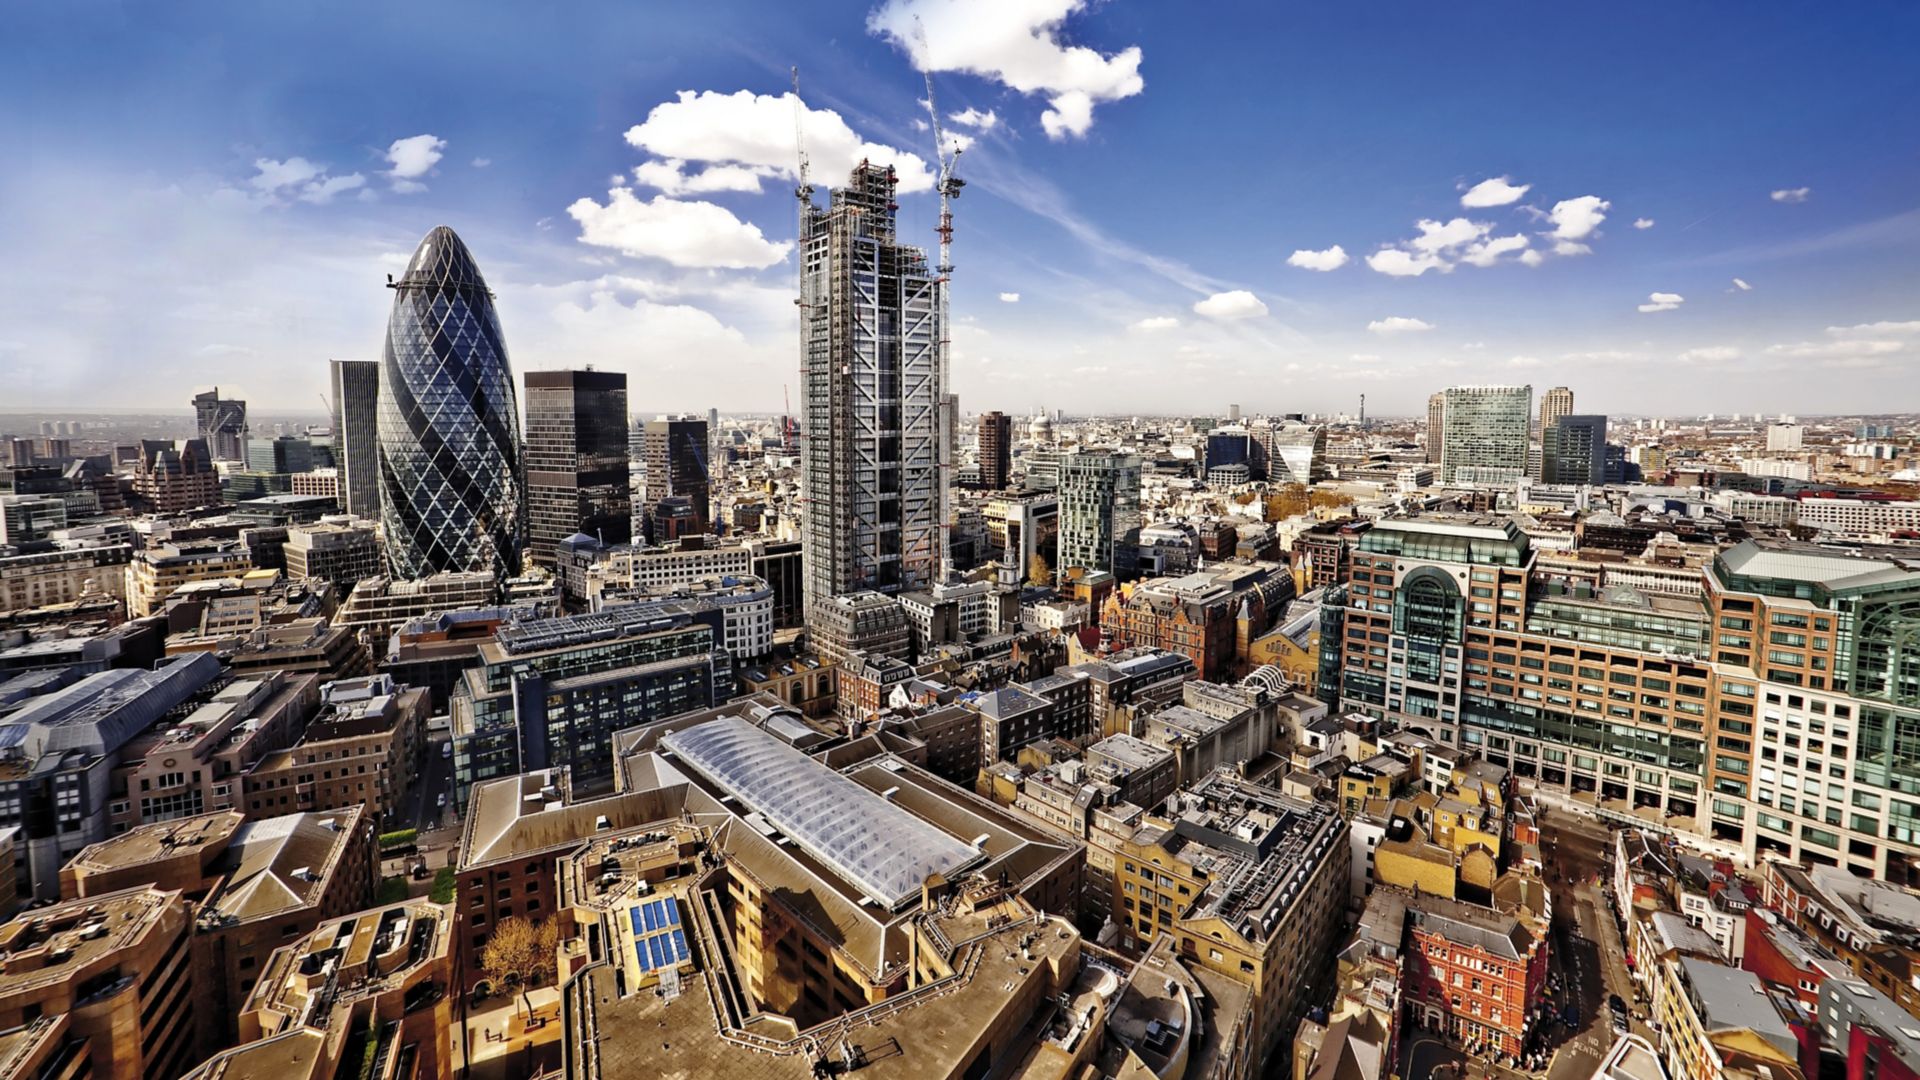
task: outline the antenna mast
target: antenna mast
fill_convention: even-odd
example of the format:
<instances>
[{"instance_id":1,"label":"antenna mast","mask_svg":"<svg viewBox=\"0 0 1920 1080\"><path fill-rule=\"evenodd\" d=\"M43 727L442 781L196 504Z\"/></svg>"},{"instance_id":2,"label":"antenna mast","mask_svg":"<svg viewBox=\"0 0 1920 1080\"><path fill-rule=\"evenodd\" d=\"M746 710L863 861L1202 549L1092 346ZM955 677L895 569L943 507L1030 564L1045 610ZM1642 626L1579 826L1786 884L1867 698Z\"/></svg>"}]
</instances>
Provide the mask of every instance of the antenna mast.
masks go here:
<instances>
[{"instance_id":1,"label":"antenna mast","mask_svg":"<svg viewBox=\"0 0 1920 1080\"><path fill-rule=\"evenodd\" d=\"M940 419L937 452L940 490L939 497L942 579L953 578L951 554L952 507L951 502L953 444L957 436L953 426L958 424L957 408L949 409L949 283L952 270L951 256L952 227L951 200L958 197L965 182L953 173L961 148L955 144L950 149L941 129L934 84L930 46L920 17L914 17L926 90L928 111L936 152L936 188L939 198L939 260L936 270L936 299L939 321L936 348L937 383L940 396L936 409Z\"/></svg>"}]
</instances>

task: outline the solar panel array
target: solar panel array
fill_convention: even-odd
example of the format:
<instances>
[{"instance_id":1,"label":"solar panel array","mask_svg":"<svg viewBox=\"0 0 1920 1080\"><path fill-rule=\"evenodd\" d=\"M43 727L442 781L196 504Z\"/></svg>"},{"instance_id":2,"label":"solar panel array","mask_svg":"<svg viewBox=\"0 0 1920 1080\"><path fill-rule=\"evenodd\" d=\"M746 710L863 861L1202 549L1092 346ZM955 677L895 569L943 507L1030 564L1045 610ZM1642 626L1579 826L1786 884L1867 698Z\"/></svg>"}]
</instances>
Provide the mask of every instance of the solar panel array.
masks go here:
<instances>
[{"instance_id":1,"label":"solar panel array","mask_svg":"<svg viewBox=\"0 0 1920 1080\"><path fill-rule=\"evenodd\" d=\"M676 899L668 897L646 901L630 909L637 958L642 971L658 971L675 967L690 957Z\"/></svg>"}]
</instances>

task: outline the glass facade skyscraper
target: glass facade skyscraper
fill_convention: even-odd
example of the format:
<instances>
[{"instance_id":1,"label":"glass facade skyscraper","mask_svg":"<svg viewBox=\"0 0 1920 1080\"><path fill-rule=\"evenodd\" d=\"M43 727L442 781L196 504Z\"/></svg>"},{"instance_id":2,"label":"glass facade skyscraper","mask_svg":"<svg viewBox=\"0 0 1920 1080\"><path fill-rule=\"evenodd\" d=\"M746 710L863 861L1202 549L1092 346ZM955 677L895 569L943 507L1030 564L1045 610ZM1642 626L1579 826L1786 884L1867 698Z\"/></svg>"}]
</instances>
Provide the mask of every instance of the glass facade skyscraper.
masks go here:
<instances>
[{"instance_id":1,"label":"glass facade skyscraper","mask_svg":"<svg viewBox=\"0 0 1920 1080\"><path fill-rule=\"evenodd\" d=\"M1060 464L1058 564L1061 571L1073 568L1108 571L1121 578L1131 577L1137 567L1137 545L1142 524L1140 501L1142 462L1138 456L1115 452L1079 451L1063 457Z\"/></svg>"},{"instance_id":2,"label":"glass facade skyscraper","mask_svg":"<svg viewBox=\"0 0 1920 1080\"><path fill-rule=\"evenodd\" d=\"M332 360L331 364L332 424L342 506L348 513L371 520L379 517L377 406L380 364L375 361L353 360Z\"/></svg>"},{"instance_id":3,"label":"glass facade skyscraper","mask_svg":"<svg viewBox=\"0 0 1920 1080\"><path fill-rule=\"evenodd\" d=\"M1506 483L1527 474L1531 412L1531 386L1469 386L1449 388L1445 393L1442 416L1441 479L1443 483Z\"/></svg>"},{"instance_id":4,"label":"glass facade skyscraper","mask_svg":"<svg viewBox=\"0 0 1920 1080\"><path fill-rule=\"evenodd\" d=\"M711 529L710 466L711 429L708 421L693 416L657 418L644 424L643 449L646 470L645 497L647 510L651 512L665 499L677 496L686 498L691 505L694 521L690 528L703 533Z\"/></svg>"},{"instance_id":5,"label":"glass facade skyscraper","mask_svg":"<svg viewBox=\"0 0 1920 1080\"><path fill-rule=\"evenodd\" d=\"M425 236L403 275L389 285L395 292L377 390L381 510L394 576L411 579L442 571L491 570L503 576L518 572L526 528L517 401L505 346L490 292L467 247L452 230L441 225Z\"/></svg>"},{"instance_id":6,"label":"glass facade skyscraper","mask_svg":"<svg viewBox=\"0 0 1920 1080\"><path fill-rule=\"evenodd\" d=\"M626 543L631 535L632 506L627 438L627 377L624 373L586 370L527 372L526 383L526 452L529 558L540 566L553 566L558 543L582 532L609 544Z\"/></svg>"}]
</instances>

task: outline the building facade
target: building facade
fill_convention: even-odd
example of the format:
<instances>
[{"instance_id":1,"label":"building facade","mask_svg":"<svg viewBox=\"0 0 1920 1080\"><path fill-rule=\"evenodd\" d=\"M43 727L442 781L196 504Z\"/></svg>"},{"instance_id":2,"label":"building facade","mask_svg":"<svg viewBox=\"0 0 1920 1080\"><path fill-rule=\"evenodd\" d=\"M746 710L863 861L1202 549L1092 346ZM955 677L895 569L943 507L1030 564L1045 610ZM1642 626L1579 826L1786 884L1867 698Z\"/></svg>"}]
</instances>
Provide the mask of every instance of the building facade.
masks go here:
<instances>
[{"instance_id":1,"label":"building facade","mask_svg":"<svg viewBox=\"0 0 1920 1080\"><path fill-rule=\"evenodd\" d=\"M244 457L244 444L248 430L246 401L236 399L222 399L217 387L194 396L197 436L205 444L213 459L219 461L241 461Z\"/></svg>"},{"instance_id":2,"label":"building facade","mask_svg":"<svg viewBox=\"0 0 1920 1080\"><path fill-rule=\"evenodd\" d=\"M900 243L895 231L897 178L892 168L863 163L855 168L846 187L833 189L829 208L803 207L799 247L804 446L802 532L809 613L844 594L868 590L889 594L933 584L942 571L947 449L939 413L947 397L943 356L946 316L941 285L923 250Z\"/></svg>"},{"instance_id":3,"label":"building facade","mask_svg":"<svg viewBox=\"0 0 1920 1080\"><path fill-rule=\"evenodd\" d=\"M1061 458L1059 473L1059 555L1056 573L1075 568L1110 572L1120 578L1130 577L1135 569L1137 540L1142 523L1140 500L1141 460L1136 456L1115 452L1080 451Z\"/></svg>"},{"instance_id":4,"label":"building facade","mask_svg":"<svg viewBox=\"0 0 1920 1080\"><path fill-rule=\"evenodd\" d=\"M330 364L332 419L335 463L339 476L339 500L346 513L375 521L380 517L378 451L378 397L380 366L378 361L332 360Z\"/></svg>"},{"instance_id":5,"label":"building facade","mask_svg":"<svg viewBox=\"0 0 1920 1080\"><path fill-rule=\"evenodd\" d=\"M1465 386L1444 390L1441 455L1441 483L1502 483L1527 475L1531 401L1531 386Z\"/></svg>"},{"instance_id":6,"label":"building facade","mask_svg":"<svg viewBox=\"0 0 1920 1080\"><path fill-rule=\"evenodd\" d=\"M533 564L553 568L558 544L579 532L611 545L629 540L632 512L627 449L627 379L625 373L571 370L529 372L525 375L527 423L525 444L528 555Z\"/></svg>"},{"instance_id":7,"label":"building facade","mask_svg":"<svg viewBox=\"0 0 1920 1080\"><path fill-rule=\"evenodd\" d=\"M452 230L441 225L426 235L400 278L389 285L395 291L378 386L378 429L382 518L394 577L413 579L442 571L490 570L504 578L518 572L526 531L518 406L505 344L490 292L467 247Z\"/></svg>"},{"instance_id":8,"label":"building facade","mask_svg":"<svg viewBox=\"0 0 1920 1080\"><path fill-rule=\"evenodd\" d=\"M707 420L692 416L663 418L647 421L643 428L642 439L646 476L646 509L650 514L665 498L684 497L691 505L693 520L689 527L692 532L703 533L712 530L711 493L710 431Z\"/></svg>"},{"instance_id":9,"label":"building facade","mask_svg":"<svg viewBox=\"0 0 1920 1080\"><path fill-rule=\"evenodd\" d=\"M1012 419L1006 414L997 410L984 413L979 417L977 433L977 456L981 488L990 491L1004 490L1010 482L1012 463Z\"/></svg>"}]
</instances>

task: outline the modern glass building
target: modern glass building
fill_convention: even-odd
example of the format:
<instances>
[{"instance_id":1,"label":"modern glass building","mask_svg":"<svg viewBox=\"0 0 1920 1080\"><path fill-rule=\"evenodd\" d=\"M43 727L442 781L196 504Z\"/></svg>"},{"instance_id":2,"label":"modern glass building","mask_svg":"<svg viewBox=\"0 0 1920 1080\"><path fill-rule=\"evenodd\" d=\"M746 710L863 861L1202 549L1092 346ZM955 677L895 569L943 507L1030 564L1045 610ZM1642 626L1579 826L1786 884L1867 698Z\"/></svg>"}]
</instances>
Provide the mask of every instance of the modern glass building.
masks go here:
<instances>
[{"instance_id":1,"label":"modern glass building","mask_svg":"<svg viewBox=\"0 0 1920 1080\"><path fill-rule=\"evenodd\" d=\"M1606 483L1607 417L1603 415L1573 414L1560 416L1542 432L1543 464L1541 478L1545 483L1598 485Z\"/></svg>"},{"instance_id":2,"label":"modern glass building","mask_svg":"<svg viewBox=\"0 0 1920 1080\"><path fill-rule=\"evenodd\" d=\"M643 449L646 472L645 493L647 508L650 512L665 499L679 495L689 500L695 521L691 528L702 533L712 528L710 498L710 427L708 421L692 416L659 418L645 423Z\"/></svg>"},{"instance_id":3,"label":"modern glass building","mask_svg":"<svg viewBox=\"0 0 1920 1080\"><path fill-rule=\"evenodd\" d=\"M1442 412L1441 479L1443 483L1502 483L1521 478L1527 473L1531 408L1531 386L1466 386L1446 389Z\"/></svg>"},{"instance_id":4,"label":"modern glass building","mask_svg":"<svg viewBox=\"0 0 1920 1080\"><path fill-rule=\"evenodd\" d=\"M518 572L526 531L517 398L491 293L466 246L451 229L441 225L425 236L403 275L389 285L395 292L377 390L381 509L394 577L412 579L443 571L492 570L502 577Z\"/></svg>"},{"instance_id":5,"label":"modern glass building","mask_svg":"<svg viewBox=\"0 0 1920 1080\"><path fill-rule=\"evenodd\" d=\"M1059 489L1060 520L1058 569L1079 568L1108 571L1121 578L1131 577L1137 567L1137 545L1142 524L1140 497L1142 465L1140 457L1116 452L1078 451L1061 459Z\"/></svg>"},{"instance_id":6,"label":"modern glass building","mask_svg":"<svg viewBox=\"0 0 1920 1080\"><path fill-rule=\"evenodd\" d=\"M558 544L582 532L605 544L623 544L631 538L632 505L627 440L627 376L623 373L586 370L527 372L525 451L529 560L550 568L555 565Z\"/></svg>"},{"instance_id":7,"label":"modern glass building","mask_svg":"<svg viewBox=\"0 0 1920 1080\"><path fill-rule=\"evenodd\" d=\"M377 408L380 362L359 360L332 360L330 364L335 460L338 471L342 506L348 513L371 520L379 517Z\"/></svg>"}]
</instances>

